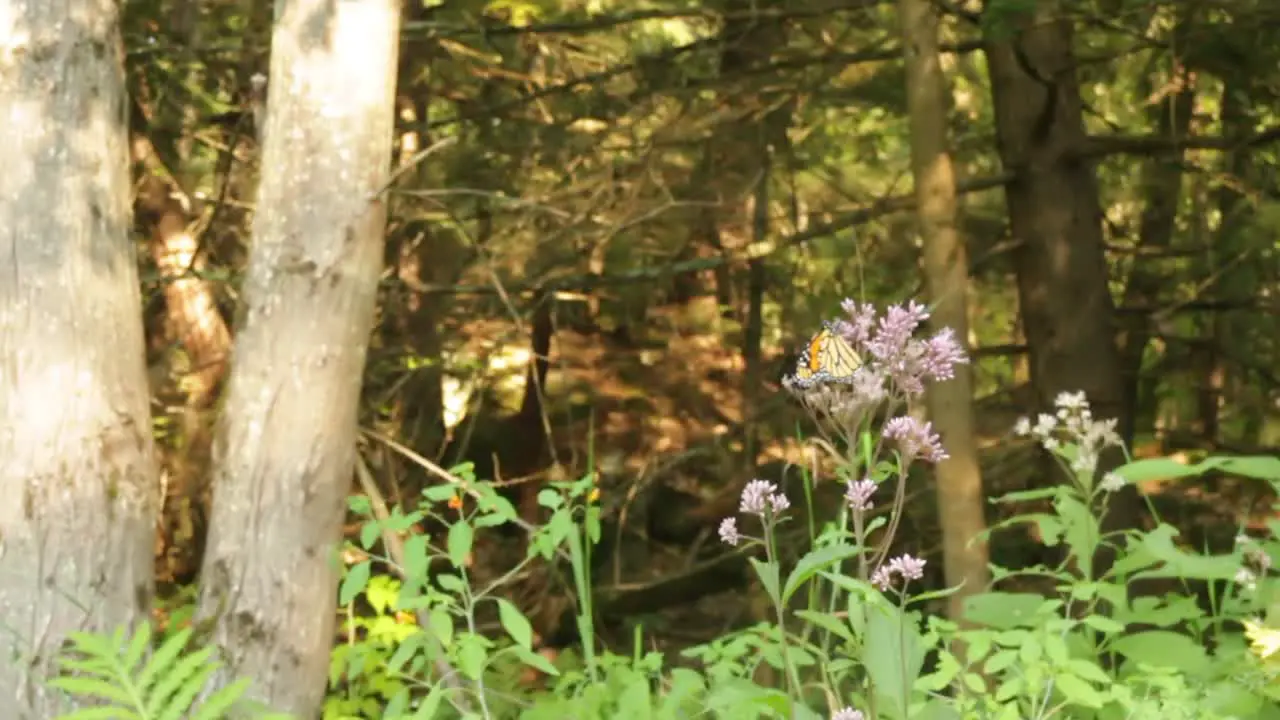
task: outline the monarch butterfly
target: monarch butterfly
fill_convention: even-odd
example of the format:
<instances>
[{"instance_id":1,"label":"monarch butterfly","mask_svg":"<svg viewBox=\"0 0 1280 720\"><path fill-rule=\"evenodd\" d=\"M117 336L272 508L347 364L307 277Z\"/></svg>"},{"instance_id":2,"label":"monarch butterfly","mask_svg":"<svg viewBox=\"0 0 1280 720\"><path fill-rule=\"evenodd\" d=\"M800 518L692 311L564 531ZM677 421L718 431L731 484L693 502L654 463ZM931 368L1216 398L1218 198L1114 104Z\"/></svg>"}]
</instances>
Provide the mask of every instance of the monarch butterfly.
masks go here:
<instances>
[{"instance_id":1,"label":"monarch butterfly","mask_svg":"<svg viewBox=\"0 0 1280 720\"><path fill-rule=\"evenodd\" d=\"M830 382L847 383L851 381L854 374L863 364L861 358L845 339L833 331L830 323L824 323L823 329L813 336L800 355L794 373L783 378L785 383L802 389L806 389L820 383Z\"/></svg>"}]
</instances>

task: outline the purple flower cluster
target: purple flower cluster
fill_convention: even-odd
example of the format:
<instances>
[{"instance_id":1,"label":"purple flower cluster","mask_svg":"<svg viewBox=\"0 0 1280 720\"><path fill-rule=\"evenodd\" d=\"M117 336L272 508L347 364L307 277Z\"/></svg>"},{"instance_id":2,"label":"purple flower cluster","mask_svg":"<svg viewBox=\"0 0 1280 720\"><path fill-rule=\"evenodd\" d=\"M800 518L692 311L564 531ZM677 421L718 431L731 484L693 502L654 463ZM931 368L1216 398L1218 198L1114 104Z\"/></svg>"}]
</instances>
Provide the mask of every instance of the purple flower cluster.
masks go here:
<instances>
[{"instance_id":1,"label":"purple flower cluster","mask_svg":"<svg viewBox=\"0 0 1280 720\"><path fill-rule=\"evenodd\" d=\"M926 561L908 554L904 554L882 565L872 574L871 582L881 590L886 591L893 586L896 577L901 577L904 583L922 578Z\"/></svg>"},{"instance_id":2,"label":"purple flower cluster","mask_svg":"<svg viewBox=\"0 0 1280 720\"><path fill-rule=\"evenodd\" d=\"M841 304L848 317L829 322L827 327L842 338L859 357L861 364L851 376L804 384L783 382L817 417L829 419L843 435L853 436L883 405L895 410L904 403L909 406L925 391L926 383L949 380L955 376L955 366L969 362L965 352L951 328L944 328L927 337L917 337L917 331L930 316L928 309L915 301L890 307L881 316L873 305L846 300ZM897 442L899 450L908 461L921 460L936 463L948 457L930 424L906 416L892 419L884 429L884 437Z\"/></svg>"},{"instance_id":3,"label":"purple flower cluster","mask_svg":"<svg viewBox=\"0 0 1280 720\"><path fill-rule=\"evenodd\" d=\"M918 339L914 334L930 316L928 309L913 300L906 305L889 306L882 317L877 317L875 306L846 299L841 307L849 316L849 320L836 320L832 328L849 342L853 348L864 355L872 366L901 393L911 397L924 393L926 381L940 381L953 379L956 365L969 362L967 356L951 328L944 328L928 338Z\"/></svg>"},{"instance_id":4,"label":"purple flower cluster","mask_svg":"<svg viewBox=\"0 0 1280 720\"><path fill-rule=\"evenodd\" d=\"M901 416L889 420L884 427L883 436L887 439L896 441L899 451L904 456L904 464L910 464L914 459L919 458L931 463L937 463L949 457L943 448L939 437L933 430L930 422L921 422L912 416Z\"/></svg>"}]
</instances>

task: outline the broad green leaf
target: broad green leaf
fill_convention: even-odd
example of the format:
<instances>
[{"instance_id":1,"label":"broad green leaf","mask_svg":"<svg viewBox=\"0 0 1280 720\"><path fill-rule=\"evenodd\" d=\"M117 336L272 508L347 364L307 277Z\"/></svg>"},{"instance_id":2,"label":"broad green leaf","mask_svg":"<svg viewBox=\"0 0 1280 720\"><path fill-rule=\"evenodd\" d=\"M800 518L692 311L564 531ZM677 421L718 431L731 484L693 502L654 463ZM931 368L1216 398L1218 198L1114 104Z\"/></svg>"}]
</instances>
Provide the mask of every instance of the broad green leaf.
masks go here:
<instances>
[{"instance_id":1,"label":"broad green leaf","mask_svg":"<svg viewBox=\"0 0 1280 720\"><path fill-rule=\"evenodd\" d=\"M428 639L427 632L434 632L434 630L419 630L398 644L395 651L387 661L386 670L393 675L401 672L407 663L421 652L426 646Z\"/></svg>"},{"instance_id":2,"label":"broad green leaf","mask_svg":"<svg viewBox=\"0 0 1280 720\"><path fill-rule=\"evenodd\" d=\"M345 606L350 604L358 594L364 590L369 580L371 572L371 560L364 560L351 567L343 579L340 589L338 602L340 606Z\"/></svg>"},{"instance_id":3,"label":"broad green leaf","mask_svg":"<svg viewBox=\"0 0 1280 720\"><path fill-rule=\"evenodd\" d=\"M860 553L863 548L853 545L843 544L827 546L811 551L801 558L787 579L782 595L782 603L787 603L798 590L819 571L826 570Z\"/></svg>"},{"instance_id":4,"label":"broad green leaf","mask_svg":"<svg viewBox=\"0 0 1280 720\"><path fill-rule=\"evenodd\" d=\"M430 556L428 545L428 538L422 534L414 534L406 539L403 546L404 575L409 578L411 585L414 581L419 582L426 578Z\"/></svg>"},{"instance_id":5,"label":"broad green leaf","mask_svg":"<svg viewBox=\"0 0 1280 720\"><path fill-rule=\"evenodd\" d=\"M473 545L474 533L469 523L464 520L459 520L450 527L447 538L447 551L451 562L455 567L460 568L466 565Z\"/></svg>"},{"instance_id":6,"label":"broad green leaf","mask_svg":"<svg viewBox=\"0 0 1280 720\"><path fill-rule=\"evenodd\" d=\"M455 574L446 572L436 574L434 579L441 588L447 592L457 594L464 589L464 584L460 577Z\"/></svg>"},{"instance_id":7,"label":"broad green leaf","mask_svg":"<svg viewBox=\"0 0 1280 720\"><path fill-rule=\"evenodd\" d=\"M1213 555L1205 555L1185 552L1174 544L1173 539L1178 534L1178 530L1167 524L1162 524L1144 536L1143 547L1155 558L1164 563L1163 567L1136 573L1134 578L1157 577L1176 577L1186 579L1211 580L1230 580L1234 578L1239 568L1240 560L1237 554Z\"/></svg>"},{"instance_id":8,"label":"broad green leaf","mask_svg":"<svg viewBox=\"0 0 1280 720\"><path fill-rule=\"evenodd\" d=\"M1071 674L1067 673L1055 675L1055 688L1070 703L1096 709L1102 706L1106 702L1105 696L1083 679Z\"/></svg>"},{"instance_id":9,"label":"broad green leaf","mask_svg":"<svg viewBox=\"0 0 1280 720\"><path fill-rule=\"evenodd\" d=\"M560 670L546 657L536 652L517 646L514 651L524 664L553 677L557 677L561 675Z\"/></svg>"},{"instance_id":10,"label":"broad green leaf","mask_svg":"<svg viewBox=\"0 0 1280 720\"><path fill-rule=\"evenodd\" d=\"M435 607L428 614L430 630L444 647L448 647L452 644L454 632L454 622L452 617L448 611L441 607Z\"/></svg>"},{"instance_id":11,"label":"broad green leaf","mask_svg":"<svg viewBox=\"0 0 1280 720\"><path fill-rule=\"evenodd\" d=\"M360 542L361 546L365 551L369 551L381 536L381 529L380 524L376 521L371 520L365 523L361 526L360 537Z\"/></svg>"},{"instance_id":12,"label":"broad green leaf","mask_svg":"<svg viewBox=\"0 0 1280 720\"><path fill-rule=\"evenodd\" d=\"M499 611L499 618L502 625L508 634L518 645L527 650L532 650L532 629L530 623L520 611L510 602L502 598L495 598Z\"/></svg>"},{"instance_id":13,"label":"broad green leaf","mask_svg":"<svg viewBox=\"0 0 1280 720\"><path fill-rule=\"evenodd\" d=\"M1139 632L1116 638L1112 644L1111 649L1133 662L1160 668L1173 668L1194 675L1200 675L1209 669L1211 662L1205 650L1198 642L1183 634L1164 630L1152 630Z\"/></svg>"},{"instance_id":14,"label":"broad green leaf","mask_svg":"<svg viewBox=\"0 0 1280 720\"><path fill-rule=\"evenodd\" d=\"M925 652L915 613L905 613L891 606L872 609L868 616L864 658L867 670L877 691L878 701L896 710L896 716L905 720L908 716L909 707L905 704L923 666Z\"/></svg>"},{"instance_id":15,"label":"broad green leaf","mask_svg":"<svg viewBox=\"0 0 1280 720\"><path fill-rule=\"evenodd\" d=\"M1040 621L1039 611L1047 602L1043 596L1031 593L1014 593L997 591L984 593L967 598L964 604L963 617L967 620L985 626L998 629L1036 626Z\"/></svg>"},{"instance_id":16,"label":"broad green leaf","mask_svg":"<svg viewBox=\"0 0 1280 720\"><path fill-rule=\"evenodd\" d=\"M756 571L761 583L769 597L775 604L780 605L782 604L779 592L779 576L777 564L763 561L753 558L749 558L750 563Z\"/></svg>"},{"instance_id":17,"label":"broad green leaf","mask_svg":"<svg viewBox=\"0 0 1280 720\"><path fill-rule=\"evenodd\" d=\"M854 638L846 623L829 613L825 612L805 610L799 610L794 614L799 618L825 630L830 633L848 642L853 642Z\"/></svg>"},{"instance_id":18,"label":"broad green leaf","mask_svg":"<svg viewBox=\"0 0 1280 720\"><path fill-rule=\"evenodd\" d=\"M394 608L399 591L399 582L387 575L379 575L371 577L366 589L366 599L374 611L379 614L385 614L389 608Z\"/></svg>"},{"instance_id":19,"label":"broad green leaf","mask_svg":"<svg viewBox=\"0 0 1280 720\"><path fill-rule=\"evenodd\" d=\"M456 646L459 670L468 678L474 681L480 679L487 661L486 647L483 638L471 633L466 633L457 637Z\"/></svg>"}]
</instances>

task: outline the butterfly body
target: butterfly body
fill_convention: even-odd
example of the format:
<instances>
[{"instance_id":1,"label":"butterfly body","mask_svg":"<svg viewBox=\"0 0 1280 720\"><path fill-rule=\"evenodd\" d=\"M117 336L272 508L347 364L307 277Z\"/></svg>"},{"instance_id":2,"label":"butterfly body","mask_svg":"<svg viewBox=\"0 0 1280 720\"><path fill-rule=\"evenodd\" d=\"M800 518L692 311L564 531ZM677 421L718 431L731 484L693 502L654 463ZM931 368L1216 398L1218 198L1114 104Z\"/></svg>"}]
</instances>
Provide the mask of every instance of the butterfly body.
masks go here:
<instances>
[{"instance_id":1,"label":"butterfly body","mask_svg":"<svg viewBox=\"0 0 1280 720\"><path fill-rule=\"evenodd\" d=\"M803 350L796 364L794 372L784 378L785 382L797 388L806 389L822 383L851 383L855 373L862 365L862 359L847 341L833 330L830 323L825 323L823 329L813 336Z\"/></svg>"}]
</instances>

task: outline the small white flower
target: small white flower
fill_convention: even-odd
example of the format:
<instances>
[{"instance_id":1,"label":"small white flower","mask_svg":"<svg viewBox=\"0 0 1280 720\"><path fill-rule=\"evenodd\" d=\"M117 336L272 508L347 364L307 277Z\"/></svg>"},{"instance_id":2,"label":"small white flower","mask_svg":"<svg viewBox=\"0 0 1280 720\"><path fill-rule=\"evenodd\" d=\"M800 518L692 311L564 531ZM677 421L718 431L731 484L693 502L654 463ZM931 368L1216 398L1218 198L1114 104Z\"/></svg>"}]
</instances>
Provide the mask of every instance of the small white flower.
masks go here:
<instances>
[{"instance_id":1,"label":"small white flower","mask_svg":"<svg viewBox=\"0 0 1280 720\"><path fill-rule=\"evenodd\" d=\"M1120 490L1127 484L1125 479L1116 472L1108 472L1103 475L1098 487L1107 492L1115 492Z\"/></svg>"},{"instance_id":2,"label":"small white flower","mask_svg":"<svg viewBox=\"0 0 1280 720\"><path fill-rule=\"evenodd\" d=\"M735 546L741 541L741 536L738 530L735 517L724 518L719 527L718 532L721 541L731 546Z\"/></svg>"},{"instance_id":3,"label":"small white flower","mask_svg":"<svg viewBox=\"0 0 1280 720\"><path fill-rule=\"evenodd\" d=\"M1018 436L1026 436L1030 434L1032 430L1031 421L1026 417L1020 417L1015 424L1014 429L1014 433Z\"/></svg>"}]
</instances>

